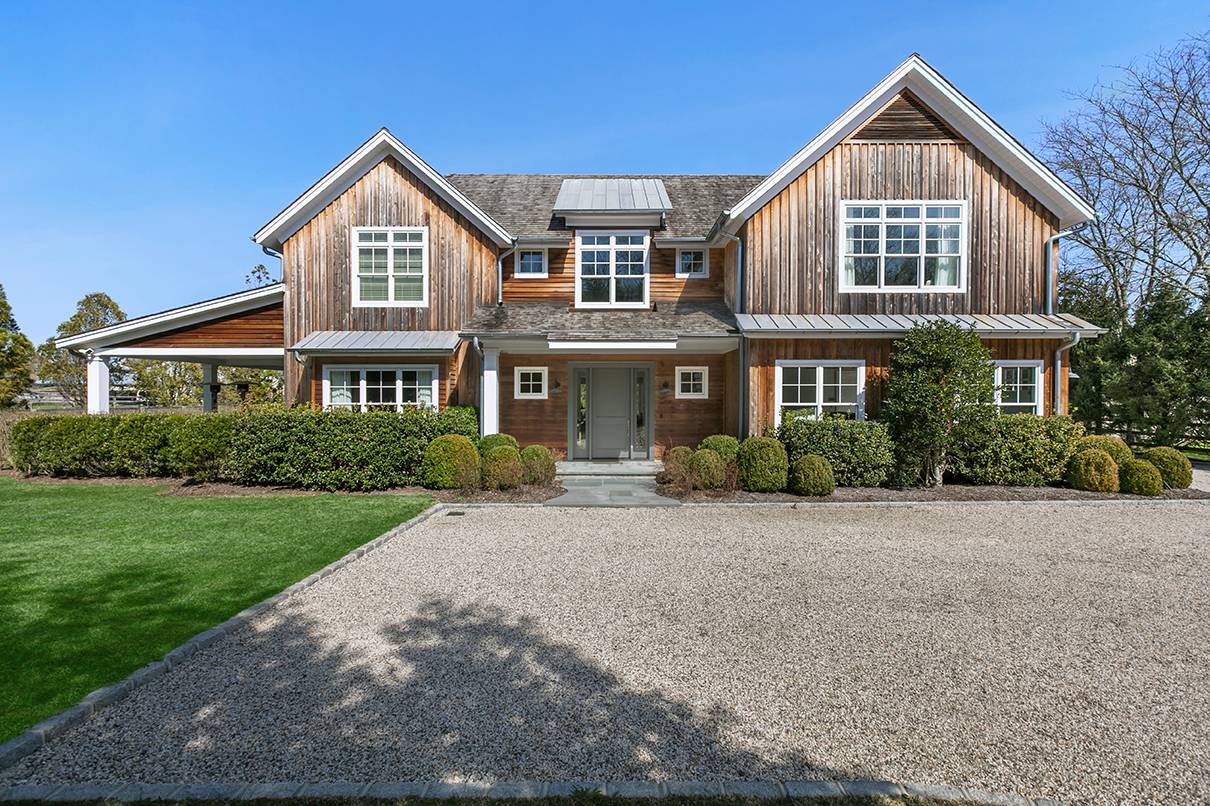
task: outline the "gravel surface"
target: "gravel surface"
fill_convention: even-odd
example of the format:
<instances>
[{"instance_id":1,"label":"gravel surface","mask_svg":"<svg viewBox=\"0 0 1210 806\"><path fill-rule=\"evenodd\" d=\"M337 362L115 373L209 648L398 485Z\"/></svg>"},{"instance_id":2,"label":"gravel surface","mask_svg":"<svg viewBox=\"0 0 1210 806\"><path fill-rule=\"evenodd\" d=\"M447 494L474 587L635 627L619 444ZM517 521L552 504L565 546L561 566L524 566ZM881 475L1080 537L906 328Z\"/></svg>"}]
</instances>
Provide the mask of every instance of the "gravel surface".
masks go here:
<instances>
[{"instance_id":1,"label":"gravel surface","mask_svg":"<svg viewBox=\"0 0 1210 806\"><path fill-rule=\"evenodd\" d=\"M467 509L462 517L441 515L325 579L5 772L0 782L197 781L585 780L864 777L951 784L1087 803L1206 801L1210 787L1210 504L1191 501L1155 503L931 504L800 509L707 507L670 510Z\"/></svg>"}]
</instances>

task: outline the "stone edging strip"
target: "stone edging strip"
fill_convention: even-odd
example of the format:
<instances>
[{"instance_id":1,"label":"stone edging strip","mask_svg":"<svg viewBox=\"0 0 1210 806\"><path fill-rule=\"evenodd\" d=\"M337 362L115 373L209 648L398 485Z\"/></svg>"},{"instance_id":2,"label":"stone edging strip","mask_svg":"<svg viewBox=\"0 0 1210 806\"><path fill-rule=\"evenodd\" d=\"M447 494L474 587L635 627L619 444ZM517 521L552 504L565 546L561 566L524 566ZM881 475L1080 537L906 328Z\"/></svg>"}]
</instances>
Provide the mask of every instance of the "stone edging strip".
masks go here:
<instances>
[{"instance_id":1,"label":"stone edging strip","mask_svg":"<svg viewBox=\"0 0 1210 806\"><path fill-rule=\"evenodd\" d=\"M899 783L877 780L845 780L766 781L744 780L719 782L689 781L628 781L612 783L586 782L503 782L490 784L430 782L409 782L374 784L340 783L313 784L293 783L241 784L121 784L21 785L0 789L0 801L34 800L64 802L89 801L279 800L296 798L319 799L351 798L391 800L406 798L483 798L504 800L570 796L582 790L619 798L710 797L728 796L755 799L833 798L862 796L919 797L939 800L1005 806L1060 806L1052 799L1031 799L1018 795L932 784Z\"/></svg>"},{"instance_id":2,"label":"stone edging strip","mask_svg":"<svg viewBox=\"0 0 1210 806\"><path fill-rule=\"evenodd\" d=\"M161 659L142 667L120 682L97 690L86 696L77 704L36 724L18 736L0 745L0 771L6 769L74 726L87 720L104 708L125 698L136 689L158 678L196 653L231 632L240 628L259 615L386 543L390 540L447 508L447 504L435 503L421 513L357 548L316 572L263 601L250 606L222 623L199 634L169 652Z\"/></svg>"}]
</instances>

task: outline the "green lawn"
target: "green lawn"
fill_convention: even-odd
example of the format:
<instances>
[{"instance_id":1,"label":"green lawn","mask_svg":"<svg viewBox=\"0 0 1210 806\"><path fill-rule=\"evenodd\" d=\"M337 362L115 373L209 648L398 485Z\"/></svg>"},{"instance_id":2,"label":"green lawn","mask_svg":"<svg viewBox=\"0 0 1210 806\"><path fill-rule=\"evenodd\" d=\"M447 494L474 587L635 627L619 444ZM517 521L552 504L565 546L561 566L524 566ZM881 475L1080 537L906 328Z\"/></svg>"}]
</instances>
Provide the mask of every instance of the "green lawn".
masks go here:
<instances>
[{"instance_id":1,"label":"green lawn","mask_svg":"<svg viewBox=\"0 0 1210 806\"><path fill-rule=\"evenodd\" d=\"M157 486L30 483L0 476L0 742L72 704L91 691L121 679L200 632L292 584L426 508L429 500L412 496L289 496L207 497L162 496Z\"/></svg>"},{"instance_id":2,"label":"green lawn","mask_svg":"<svg viewBox=\"0 0 1210 806\"><path fill-rule=\"evenodd\" d=\"M1210 445L1201 444L1203 445L1185 446L1180 449L1190 460L1195 461L1210 462Z\"/></svg>"}]
</instances>

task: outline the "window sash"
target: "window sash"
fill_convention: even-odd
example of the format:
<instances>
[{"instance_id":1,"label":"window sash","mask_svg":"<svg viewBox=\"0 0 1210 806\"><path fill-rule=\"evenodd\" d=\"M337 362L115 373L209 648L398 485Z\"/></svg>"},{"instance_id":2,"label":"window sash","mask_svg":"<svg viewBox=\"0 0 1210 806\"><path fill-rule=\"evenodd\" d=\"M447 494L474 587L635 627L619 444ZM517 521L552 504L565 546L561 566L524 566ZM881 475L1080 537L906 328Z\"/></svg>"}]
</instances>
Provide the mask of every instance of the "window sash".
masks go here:
<instances>
[{"instance_id":1,"label":"window sash","mask_svg":"<svg viewBox=\"0 0 1210 806\"><path fill-rule=\"evenodd\" d=\"M588 232L576 234L576 307L647 307L649 294L648 237L645 232Z\"/></svg>"},{"instance_id":2,"label":"window sash","mask_svg":"<svg viewBox=\"0 0 1210 806\"><path fill-rule=\"evenodd\" d=\"M774 426L780 425L783 411L804 411L814 419L831 414L849 414L855 419L864 419L865 363L861 361L824 361L795 360L776 362L776 375Z\"/></svg>"},{"instance_id":3,"label":"window sash","mask_svg":"<svg viewBox=\"0 0 1210 806\"><path fill-rule=\"evenodd\" d=\"M705 366L675 367L675 399L709 399L709 368Z\"/></svg>"},{"instance_id":4,"label":"window sash","mask_svg":"<svg viewBox=\"0 0 1210 806\"><path fill-rule=\"evenodd\" d=\"M438 408L439 368L435 365L328 365L323 369L323 407L329 409L342 409L363 412L376 409L401 411L407 406L416 406Z\"/></svg>"},{"instance_id":5,"label":"window sash","mask_svg":"<svg viewBox=\"0 0 1210 806\"><path fill-rule=\"evenodd\" d=\"M709 249L704 248L700 249L677 249L676 254L675 276L679 278L704 278L709 276Z\"/></svg>"},{"instance_id":6,"label":"window sash","mask_svg":"<svg viewBox=\"0 0 1210 806\"><path fill-rule=\"evenodd\" d=\"M514 368L514 399L548 399L548 367L519 366Z\"/></svg>"},{"instance_id":7,"label":"window sash","mask_svg":"<svg viewBox=\"0 0 1210 806\"><path fill-rule=\"evenodd\" d=\"M871 292L949 293L964 291L967 206L964 201L880 201L844 201L840 206L838 285L842 292Z\"/></svg>"},{"instance_id":8,"label":"window sash","mask_svg":"<svg viewBox=\"0 0 1210 806\"><path fill-rule=\"evenodd\" d=\"M547 253L545 249L526 249L517 251L514 269L514 276L528 278L547 277L548 273L547 260Z\"/></svg>"},{"instance_id":9,"label":"window sash","mask_svg":"<svg viewBox=\"0 0 1210 806\"><path fill-rule=\"evenodd\" d=\"M353 227L352 235L353 306L358 307L426 307L428 303L429 285L428 227Z\"/></svg>"},{"instance_id":10,"label":"window sash","mask_svg":"<svg viewBox=\"0 0 1210 806\"><path fill-rule=\"evenodd\" d=\"M997 361L995 365L995 403L1002 414L1026 413L1040 415L1044 415L1044 398L1042 385L1043 375L1043 361Z\"/></svg>"}]
</instances>

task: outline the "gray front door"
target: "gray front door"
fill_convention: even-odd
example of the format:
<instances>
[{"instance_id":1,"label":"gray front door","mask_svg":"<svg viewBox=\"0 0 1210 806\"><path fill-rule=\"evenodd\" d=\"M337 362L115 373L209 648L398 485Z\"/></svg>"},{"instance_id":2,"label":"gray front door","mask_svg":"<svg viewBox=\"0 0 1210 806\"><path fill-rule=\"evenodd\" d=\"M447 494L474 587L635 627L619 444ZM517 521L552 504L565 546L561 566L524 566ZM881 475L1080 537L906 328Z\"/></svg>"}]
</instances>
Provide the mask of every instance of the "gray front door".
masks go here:
<instances>
[{"instance_id":1,"label":"gray front door","mask_svg":"<svg viewBox=\"0 0 1210 806\"><path fill-rule=\"evenodd\" d=\"M591 459L620 459L629 457L631 444L631 382L632 370L628 367L590 367L589 409L591 442Z\"/></svg>"}]
</instances>

